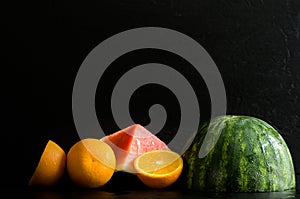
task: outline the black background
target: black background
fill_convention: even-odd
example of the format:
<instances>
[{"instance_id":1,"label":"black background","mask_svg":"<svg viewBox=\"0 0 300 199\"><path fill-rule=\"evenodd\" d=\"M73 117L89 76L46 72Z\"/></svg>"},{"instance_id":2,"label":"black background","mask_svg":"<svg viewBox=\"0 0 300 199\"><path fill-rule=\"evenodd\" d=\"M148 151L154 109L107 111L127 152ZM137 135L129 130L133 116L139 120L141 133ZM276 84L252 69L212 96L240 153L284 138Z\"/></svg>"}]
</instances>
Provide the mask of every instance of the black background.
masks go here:
<instances>
[{"instance_id":1,"label":"black background","mask_svg":"<svg viewBox=\"0 0 300 199\"><path fill-rule=\"evenodd\" d=\"M299 143L300 139L300 102L300 2L296 0L191 0L187 1L177 0L140 0L112 1L91 1L83 3L71 1L16 2L1 5L1 115L1 186L25 186L34 170L45 144L50 138L57 143L66 151L79 139L72 119L72 89L76 74L83 60L93 48L107 38L122 31L138 27L153 26L168 28L182 32L199 42L208 52L220 70L227 91L227 114L239 114L256 116L269 122L279 130L290 148L295 164L296 173L300 173Z\"/></svg>"}]
</instances>

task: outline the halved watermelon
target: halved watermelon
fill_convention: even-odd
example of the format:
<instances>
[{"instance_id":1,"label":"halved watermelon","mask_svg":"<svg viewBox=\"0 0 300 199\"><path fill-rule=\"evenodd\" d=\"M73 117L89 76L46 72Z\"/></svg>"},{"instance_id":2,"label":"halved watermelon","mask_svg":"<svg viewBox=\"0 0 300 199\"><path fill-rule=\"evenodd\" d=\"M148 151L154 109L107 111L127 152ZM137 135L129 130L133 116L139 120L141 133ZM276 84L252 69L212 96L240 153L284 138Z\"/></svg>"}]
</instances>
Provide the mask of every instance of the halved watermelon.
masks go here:
<instances>
[{"instance_id":1,"label":"halved watermelon","mask_svg":"<svg viewBox=\"0 0 300 199\"><path fill-rule=\"evenodd\" d=\"M133 125L128 127L110 135L103 137L101 140L110 145L115 153L116 157L116 171L123 171L131 173L136 173L133 166L133 162L139 155L152 150L169 150L168 146L162 141L157 137L142 126L138 124Z\"/></svg>"}]
</instances>

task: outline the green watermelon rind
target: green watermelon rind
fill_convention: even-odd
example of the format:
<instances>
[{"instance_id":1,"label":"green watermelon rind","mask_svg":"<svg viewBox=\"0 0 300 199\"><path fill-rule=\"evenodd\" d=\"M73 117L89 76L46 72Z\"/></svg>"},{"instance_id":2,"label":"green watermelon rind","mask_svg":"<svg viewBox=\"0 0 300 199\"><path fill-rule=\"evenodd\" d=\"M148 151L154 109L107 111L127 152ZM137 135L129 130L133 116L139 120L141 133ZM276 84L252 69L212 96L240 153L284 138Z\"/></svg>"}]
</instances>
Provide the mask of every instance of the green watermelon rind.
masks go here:
<instances>
[{"instance_id":1,"label":"green watermelon rind","mask_svg":"<svg viewBox=\"0 0 300 199\"><path fill-rule=\"evenodd\" d=\"M239 116L228 115L217 117L210 122L208 122L201 127L195 137L192 144L183 156L187 165L185 167L187 170L187 189L214 192L262 192L281 191L295 189L296 183L293 162L289 149L283 138L274 127L262 120L251 116ZM198 158L199 150L208 131L220 137L214 147L207 146L212 150L203 158Z\"/></svg>"}]
</instances>

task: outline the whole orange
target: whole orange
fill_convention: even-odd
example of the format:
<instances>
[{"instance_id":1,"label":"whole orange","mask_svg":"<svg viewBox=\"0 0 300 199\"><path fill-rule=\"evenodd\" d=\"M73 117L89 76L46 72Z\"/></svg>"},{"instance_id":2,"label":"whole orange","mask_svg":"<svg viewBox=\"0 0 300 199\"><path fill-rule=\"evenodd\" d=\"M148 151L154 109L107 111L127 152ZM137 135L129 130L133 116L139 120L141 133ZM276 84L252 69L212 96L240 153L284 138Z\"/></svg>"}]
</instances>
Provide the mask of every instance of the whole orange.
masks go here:
<instances>
[{"instance_id":1,"label":"whole orange","mask_svg":"<svg viewBox=\"0 0 300 199\"><path fill-rule=\"evenodd\" d=\"M50 140L49 140L44 150L37 166L34 173L29 182L30 187L31 186L49 186L53 185L59 181L59 180L62 176L64 172L66 161L66 155L62 148L59 146L54 142Z\"/></svg>"},{"instance_id":2,"label":"whole orange","mask_svg":"<svg viewBox=\"0 0 300 199\"><path fill-rule=\"evenodd\" d=\"M109 145L98 139L90 138L86 138L75 143L70 149L67 155L67 170L72 181L76 184L83 187L92 188L100 187L106 184L111 178L115 170L116 164L116 160L115 155L113 151Z\"/></svg>"}]
</instances>

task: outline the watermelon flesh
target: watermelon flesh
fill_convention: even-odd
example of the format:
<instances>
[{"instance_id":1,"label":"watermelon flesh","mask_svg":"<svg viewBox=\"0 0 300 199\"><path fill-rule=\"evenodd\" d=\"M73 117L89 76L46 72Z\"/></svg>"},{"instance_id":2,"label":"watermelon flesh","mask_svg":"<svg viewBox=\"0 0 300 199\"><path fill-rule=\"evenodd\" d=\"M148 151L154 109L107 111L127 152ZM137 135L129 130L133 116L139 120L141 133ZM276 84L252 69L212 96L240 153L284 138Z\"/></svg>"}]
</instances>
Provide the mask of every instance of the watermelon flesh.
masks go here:
<instances>
[{"instance_id":1,"label":"watermelon flesh","mask_svg":"<svg viewBox=\"0 0 300 199\"><path fill-rule=\"evenodd\" d=\"M114 152L116 157L116 171L123 171L131 173L136 173L133 166L133 162L135 158L144 153L148 151L155 150L169 150L168 146L162 141L157 137L145 128L137 123L126 128L104 137L101 140L110 145Z\"/></svg>"}]
</instances>

